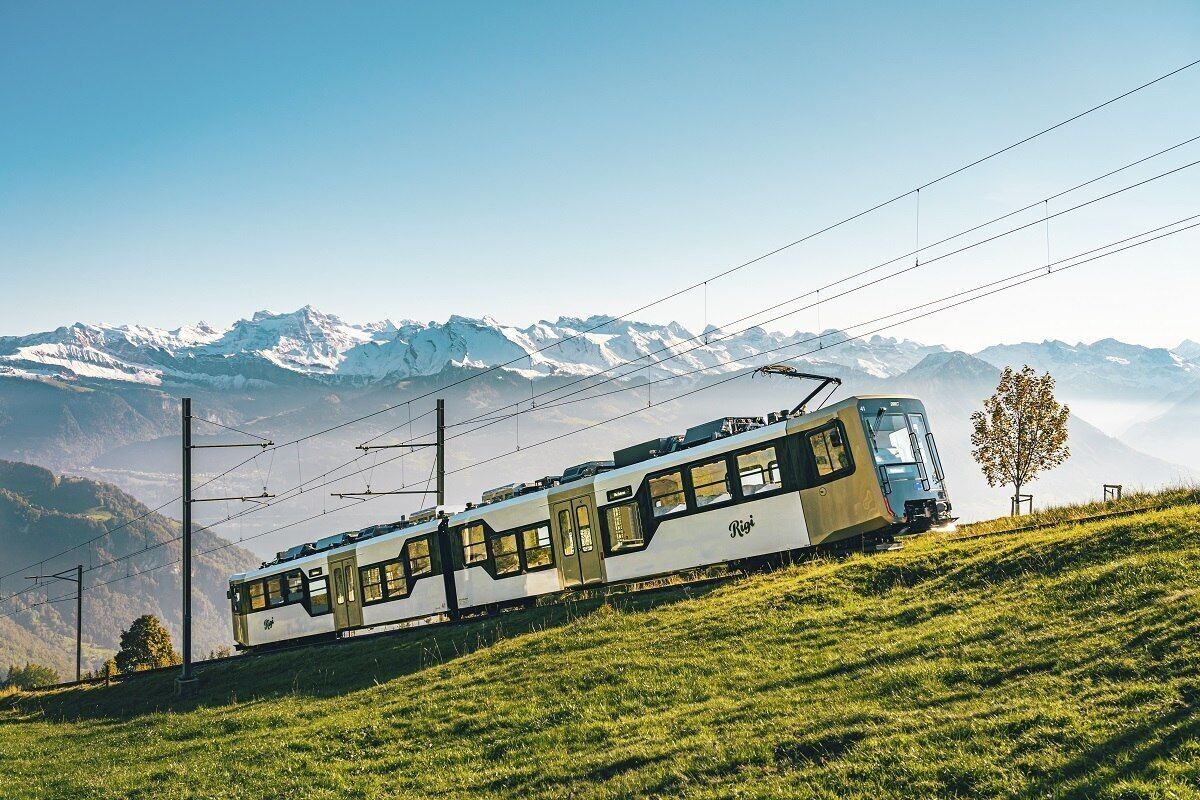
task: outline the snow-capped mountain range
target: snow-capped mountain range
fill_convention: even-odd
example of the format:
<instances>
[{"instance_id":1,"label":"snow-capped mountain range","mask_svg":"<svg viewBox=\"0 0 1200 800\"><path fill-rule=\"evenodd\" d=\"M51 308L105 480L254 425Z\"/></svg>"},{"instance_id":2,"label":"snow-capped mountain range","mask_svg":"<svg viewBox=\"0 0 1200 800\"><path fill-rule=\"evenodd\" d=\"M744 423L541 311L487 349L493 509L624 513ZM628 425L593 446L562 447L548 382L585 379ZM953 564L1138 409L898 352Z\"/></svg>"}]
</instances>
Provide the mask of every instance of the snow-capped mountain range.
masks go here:
<instances>
[{"instance_id":1,"label":"snow-capped mountain range","mask_svg":"<svg viewBox=\"0 0 1200 800\"><path fill-rule=\"evenodd\" d=\"M675 323L659 325L598 316L541 321L524 328L503 324L487 316L480 320L455 315L444 323L411 321L352 324L307 306L289 314L261 311L222 330L202 322L170 331L136 325L77 324L27 336L0 338L0 375L99 379L151 385L197 383L219 386L281 383L297 379L361 383L435 374L452 367L483 367L512 362L508 369L528 377L589 375L626 365L639 376L678 375L698 371L731 372L762 364L764 352L782 358L817 351L804 359L814 364L833 364L880 379L901 373L944 347L891 338L851 339L838 331L781 333L755 328L729 334L713 327L698 335Z\"/></svg>"}]
</instances>

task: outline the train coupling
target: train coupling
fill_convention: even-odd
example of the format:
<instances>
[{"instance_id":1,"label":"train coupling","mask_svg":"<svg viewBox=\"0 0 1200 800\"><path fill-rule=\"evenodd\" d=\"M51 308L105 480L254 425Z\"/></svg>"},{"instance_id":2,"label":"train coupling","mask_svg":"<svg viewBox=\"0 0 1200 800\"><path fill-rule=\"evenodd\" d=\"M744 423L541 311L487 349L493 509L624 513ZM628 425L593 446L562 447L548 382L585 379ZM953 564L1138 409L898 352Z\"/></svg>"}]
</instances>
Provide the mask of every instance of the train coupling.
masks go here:
<instances>
[{"instance_id":1,"label":"train coupling","mask_svg":"<svg viewBox=\"0 0 1200 800\"><path fill-rule=\"evenodd\" d=\"M905 502L905 513L906 533L916 534L926 532L933 528L949 525L958 519L952 515L952 506L948 500L942 499L927 498L916 500L909 500Z\"/></svg>"}]
</instances>

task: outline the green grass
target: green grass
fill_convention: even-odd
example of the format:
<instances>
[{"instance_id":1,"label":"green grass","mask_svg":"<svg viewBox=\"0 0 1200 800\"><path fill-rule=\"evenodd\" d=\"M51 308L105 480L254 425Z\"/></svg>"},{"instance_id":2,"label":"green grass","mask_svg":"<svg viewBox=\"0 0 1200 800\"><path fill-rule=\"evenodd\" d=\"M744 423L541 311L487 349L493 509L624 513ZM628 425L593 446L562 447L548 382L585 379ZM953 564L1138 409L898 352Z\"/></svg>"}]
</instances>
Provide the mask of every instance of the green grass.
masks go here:
<instances>
[{"instance_id":1,"label":"green grass","mask_svg":"<svg viewBox=\"0 0 1200 800\"><path fill-rule=\"evenodd\" d=\"M154 676L109 688L75 689L0 699L0 798L257 798L566 797L923 798L938 797L1197 798L1200 786L1200 506L1188 504L1115 520L957 542L931 537L914 539L900 552L803 565L699 590L509 614L495 621L207 667L196 696L178 701L167 677Z\"/></svg>"}]
</instances>

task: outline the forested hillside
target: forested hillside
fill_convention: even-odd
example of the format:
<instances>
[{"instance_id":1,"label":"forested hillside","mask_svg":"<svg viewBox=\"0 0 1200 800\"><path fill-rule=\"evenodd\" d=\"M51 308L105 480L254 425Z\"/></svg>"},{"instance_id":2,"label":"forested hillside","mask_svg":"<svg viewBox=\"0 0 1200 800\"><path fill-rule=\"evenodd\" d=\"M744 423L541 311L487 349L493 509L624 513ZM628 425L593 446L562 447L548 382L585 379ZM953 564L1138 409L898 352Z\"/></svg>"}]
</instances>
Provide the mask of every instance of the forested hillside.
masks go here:
<instances>
[{"instance_id":1,"label":"forested hillside","mask_svg":"<svg viewBox=\"0 0 1200 800\"><path fill-rule=\"evenodd\" d=\"M115 486L84 479L57 476L40 467L0 460L0 551L6 555L1 573L17 569L90 540L130 520L136 520L88 546L76 549L39 568L43 575L82 564L85 570L84 613L84 669L96 667L117 648L120 631L140 614L155 614L166 623L178 643L180 576L178 565L149 569L179 559L179 522L155 513L138 520L148 509ZM37 574L36 568L4 579L0 613L18 612L0 619L0 665L33 660L52 666L65 676L73 675L75 609L73 584L56 581L35 589L24 573ZM232 642L225 600L227 575L258 563L254 555L233 545L198 557L194 562L194 649L198 655ZM202 552L228 543L208 531L195 536L195 549ZM25 606L69 595L71 599L18 611Z\"/></svg>"}]
</instances>

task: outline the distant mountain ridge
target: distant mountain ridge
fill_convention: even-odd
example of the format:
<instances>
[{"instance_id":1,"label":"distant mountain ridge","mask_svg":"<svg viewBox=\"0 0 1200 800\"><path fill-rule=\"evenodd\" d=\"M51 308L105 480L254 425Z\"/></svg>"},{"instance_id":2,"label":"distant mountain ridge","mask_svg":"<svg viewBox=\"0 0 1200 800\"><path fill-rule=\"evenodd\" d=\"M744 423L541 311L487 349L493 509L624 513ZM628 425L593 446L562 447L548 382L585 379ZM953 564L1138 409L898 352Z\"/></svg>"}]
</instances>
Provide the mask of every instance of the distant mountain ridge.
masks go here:
<instances>
[{"instance_id":1,"label":"distant mountain ridge","mask_svg":"<svg viewBox=\"0 0 1200 800\"><path fill-rule=\"evenodd\" d=\"M588 375L644 360L654 377L676 375L701 369L721 373L759 365L749 360L784 347L780 358L839 344L806 359L814 363L830 363L877 378L900 374L928 354L946 349L888 337L853 339L838 331L781 333L758 328L727 334L713 327L698 335L675 323L660 325L599 316L541 321L523 328L499 323L488 316L478 320L454 314L445 323L406 321L351 324L307 306L285 315L261 311L222 330L200 323L170 331L136 325L77 324L27 336L0 337L0 375L119 381L149 385L178 384L246 386L289 383L306 379L329 383L365 383L437 374L449 368L479 368L523 360L510 366L512 371L530 377Z\"/></svg>"}]
</instances>

